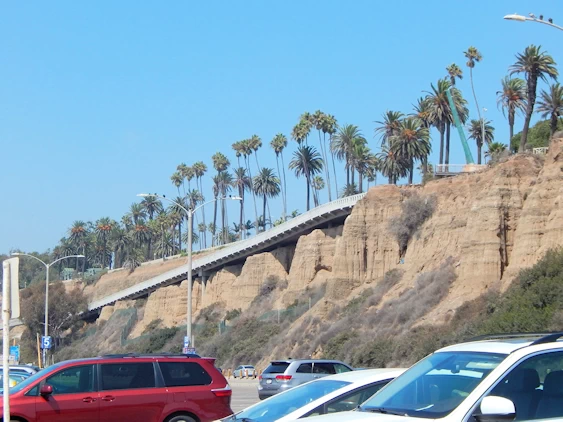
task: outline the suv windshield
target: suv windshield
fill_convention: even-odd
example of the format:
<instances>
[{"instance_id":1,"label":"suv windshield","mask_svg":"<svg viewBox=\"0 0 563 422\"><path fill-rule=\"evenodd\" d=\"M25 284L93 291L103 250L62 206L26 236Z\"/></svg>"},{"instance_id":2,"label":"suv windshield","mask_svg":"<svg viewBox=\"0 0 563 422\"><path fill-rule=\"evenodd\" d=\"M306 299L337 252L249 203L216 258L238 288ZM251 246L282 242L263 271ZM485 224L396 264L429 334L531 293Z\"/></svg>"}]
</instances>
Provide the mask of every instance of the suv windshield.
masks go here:
<instances>
[{"instance_id":1,"label":"suv windshield","mask_svg":"<svg viewBox=\"0 0 563 422\"><path fill-rule=\"evenodd\" d=\"M254 422L267 422L274 421L298 409L315 400L349 384L349 382L332 380L317 380L301 385L271 398L237 414L225 419L226 421L237 420L250 420Z\"/></svg>"},{"instance_id":2,"label":"suv windshield","mask_svg":"<svg viewBox=\"0 0 563 422\"><path fill-rule=\"evenodd\" d=\"M287 362L273 362L265 369L263 373L265 374L272 373L284 373L287 368L290 364Z\"/></svg>"},{"instance_id":3,"label":"suv windshield","mask_svg":"<svg viewBox=\"0 0 563 422\"><path fill-rule=\"evenodd\" d=\"M362 405L360 410L426 418L441 418L453 411L475 388L506 356L501 354L469 352L440 352L429 356L415 365Z\"/></svg>"}]
</instances>

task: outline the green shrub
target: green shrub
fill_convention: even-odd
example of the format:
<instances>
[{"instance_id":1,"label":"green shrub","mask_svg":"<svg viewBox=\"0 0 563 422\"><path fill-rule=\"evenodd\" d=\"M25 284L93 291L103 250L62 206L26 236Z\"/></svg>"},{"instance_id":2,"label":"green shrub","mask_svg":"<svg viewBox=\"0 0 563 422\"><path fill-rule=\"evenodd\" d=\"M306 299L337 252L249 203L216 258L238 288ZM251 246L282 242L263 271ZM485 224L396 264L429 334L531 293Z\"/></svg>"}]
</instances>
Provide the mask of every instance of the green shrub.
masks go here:
<instances>
[{"instance_id":1,"label":"green shrub","mask_svg":"<svg viewBox=\"0 0 563 422\"><path fill-rule=\"evenodd\" d=\"M242 312L243 311L239 308L237 309L233 309L227 312L225 316L225 320L229 321L233 320L239 316Z\"/></svg>"}]
</instances>

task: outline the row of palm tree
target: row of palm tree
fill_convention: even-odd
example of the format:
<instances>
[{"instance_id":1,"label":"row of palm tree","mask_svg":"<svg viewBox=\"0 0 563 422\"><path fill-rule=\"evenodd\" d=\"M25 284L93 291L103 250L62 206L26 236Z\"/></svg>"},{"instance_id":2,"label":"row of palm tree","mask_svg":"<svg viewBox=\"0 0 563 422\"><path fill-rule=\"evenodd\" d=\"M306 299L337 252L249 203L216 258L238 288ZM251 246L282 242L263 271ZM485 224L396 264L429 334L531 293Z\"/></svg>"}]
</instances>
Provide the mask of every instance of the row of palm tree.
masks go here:
<instances>
[{"instance_id":1,"label":"row of palm tree","mask_svg":"<svg viewBox=\"0 0 563 422\"><path fill-rule=\"evenodd\" d=\"M469 138L476 142L477 162L481 164L482 148L488 146L484 156L493 159L506 151L506 145L495 141L492 123L482 117L473 80L473 70L484 58L477 48L471 47L464 52L478 119L470 119L469 106L457 84L463 77L463 69L454 63L446 67L445 75L432 84L416 102L411 113L389 110L376 122L375 137L380 140L375 153L359 127L352 124L339 124L334 116L319 110L302 114L288 137L297 143L286 168L305 181L306 210L322 202L321 194L325 191L327 200L364 191L365 181L369 185L375 182L378 173L382 174L391 184L406 176L409 184L413 183L415 167L421 168L424 175L429 171L428 157L432 149L431 132L435 128L439 136L439 164L450 164L451 132L457 116L461 125L466 125ZM208 248L208 236L212 247L247 237L252 231L258 232L289 219L285 154L289 145L287 135L279 132L268 142L276 158L276 169L261 166L259 156L263 143L258 135L232 143L232 150L237 162L234 166L225 151L219 151L210 158L214 172L212 179L213 214L211 223L207 224L204 206L195 217L196 228L192 241L201 248ZM166 208L153 196L133 205L119 223L106 217L92 223L76 221L55 251L83 254L82 271L89 266L107 267L113 265L134 267L144 260L181 252L187 239L187 230L183 230L186 214L179 205ZM534 110L550 121L551 134L555 132L559 118L563 115L563 88L558 82L541 91L536 106L537 80L555 79L558 74L553 58L536 46L532 45L519 54L497 93L497 104L508 120L510 139L514 136L515 117L521 112L525 117L519 151L526 151L526 136ZM202 160L189 165L180 163L170 178L177 190L176 204L193 209L206 202L203 179L208 175L208 166ZM230 225L225 199L230 193L240 197L237 222ZM281 217L272 216L271 209L278 208L271 201L281 196ZM337 162L342 162L345 185L339 189ZM310 134L317 131L318 141L311 142ZM514 74L524 74L524 79L517 78ZM248 206L251 197L253 205Z\"/></svg>"}]
</instances>

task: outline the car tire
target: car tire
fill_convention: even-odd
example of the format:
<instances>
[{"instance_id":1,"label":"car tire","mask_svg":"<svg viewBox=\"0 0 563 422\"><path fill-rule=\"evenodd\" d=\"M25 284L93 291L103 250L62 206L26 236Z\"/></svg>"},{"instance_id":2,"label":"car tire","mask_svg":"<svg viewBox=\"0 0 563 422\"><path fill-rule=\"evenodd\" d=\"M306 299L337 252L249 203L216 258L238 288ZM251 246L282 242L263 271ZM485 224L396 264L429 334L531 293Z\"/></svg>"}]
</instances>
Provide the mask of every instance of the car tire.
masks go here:
<instances>
[{"instance_id":1,"label":"car tire","mask_svg":"<svg viewBox=\"0 0 563 422\"><path fill-rule=\"evenodd\" d=\"M186 415L177 415L167 420L166 422L196 422L196 420L190 416Z\"/></svg>"}]
</instances>

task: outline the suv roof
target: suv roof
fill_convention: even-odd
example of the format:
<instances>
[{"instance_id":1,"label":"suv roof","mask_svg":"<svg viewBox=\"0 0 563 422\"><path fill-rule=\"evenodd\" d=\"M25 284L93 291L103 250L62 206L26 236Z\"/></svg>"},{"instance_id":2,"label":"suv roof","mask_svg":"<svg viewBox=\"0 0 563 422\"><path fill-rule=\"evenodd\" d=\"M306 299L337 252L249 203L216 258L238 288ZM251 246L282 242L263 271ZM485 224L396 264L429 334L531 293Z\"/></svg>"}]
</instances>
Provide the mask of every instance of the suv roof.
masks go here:
<instances>
[{"instance_id":1,"label":"suv roof","mask_svg":"<svg viewBox=\"0 0 563 422\"><path fill-rule=\"evenodd\" d=\"M553 333L529 333L507 334L500 334L477 337L471 341L448 346L437 350L437 352L489 352L509 355L516 350L529 346L543 344L560 341L558 340L563 337L563 332L557 332Z\"/></svg>"},{"instance_id":2,"label":"suv roof","mask_svg":"<svg viewBox=\"0 0 563 422\"><path fill-rule=\"evenodd\" d=\"M343 363L342 361L333 359L290 359L292 358L288 359L273 360L269 363L274 364L285 363L300 362L310 362L327 363L331 363L335 362L339 363Z\"/></svg>"}]
</instances>

